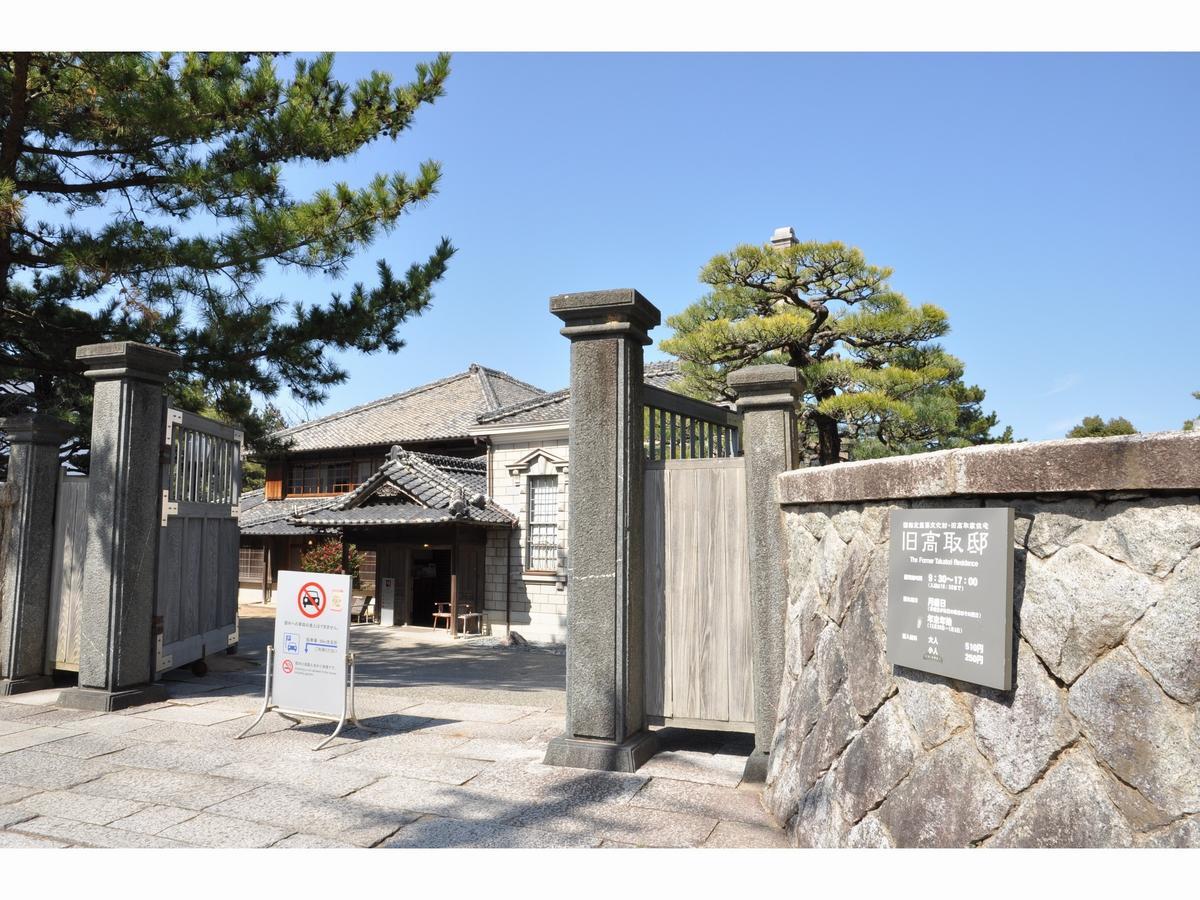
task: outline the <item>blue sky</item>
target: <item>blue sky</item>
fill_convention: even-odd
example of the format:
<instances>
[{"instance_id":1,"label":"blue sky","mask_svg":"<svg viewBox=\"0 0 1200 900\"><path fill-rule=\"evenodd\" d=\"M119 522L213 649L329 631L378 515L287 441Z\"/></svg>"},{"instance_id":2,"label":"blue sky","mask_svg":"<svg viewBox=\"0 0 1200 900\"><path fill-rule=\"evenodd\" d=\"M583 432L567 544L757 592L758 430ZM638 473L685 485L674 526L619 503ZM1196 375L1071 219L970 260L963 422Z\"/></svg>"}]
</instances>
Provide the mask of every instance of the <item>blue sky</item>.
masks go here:
<instances>
[{"instance_id":1,"label":"blue sky","mask_svg":"<svg viewBox=\"0 0 1200 900\"><path fill-rule=\"evenodd\" d=\"M776 226L792 225L801 239L838 240L860 247L871 262L895 269L892 285L913 300L946 308L953 328L943 343L966 362L966 379L987 389L987 407L1029 440L1059 436L1086 414L1125 415L1142 431L1176 428L1200 409L1189 393L1200 388L1196 351L1200 314L1193 274L1199 242L1200 55L976 55L944 54L457 54L445 98L420 112L411 132L367 148L349 163L299 168L291 182L300 194L339 178L359 185L377 171L413 171L421 159L438 159L445 169L440 194L360 257L345 280L371 280L380 256L402 269L446 234L459 249L429 311L403 328L408 346L394 356L341 355L351 378L310 414L328 413L464 369L470 361L496 367L550 390L567 383L568 347L547 307L552 293L635 286L669 316L701 295L696 273L711 256L742 242L764 242ZM377 67L406 79L424 54L342 54L334 70L345 80ZM263 290L321 302L337 284L274 272Z\"/></svg>"}]
</instances>

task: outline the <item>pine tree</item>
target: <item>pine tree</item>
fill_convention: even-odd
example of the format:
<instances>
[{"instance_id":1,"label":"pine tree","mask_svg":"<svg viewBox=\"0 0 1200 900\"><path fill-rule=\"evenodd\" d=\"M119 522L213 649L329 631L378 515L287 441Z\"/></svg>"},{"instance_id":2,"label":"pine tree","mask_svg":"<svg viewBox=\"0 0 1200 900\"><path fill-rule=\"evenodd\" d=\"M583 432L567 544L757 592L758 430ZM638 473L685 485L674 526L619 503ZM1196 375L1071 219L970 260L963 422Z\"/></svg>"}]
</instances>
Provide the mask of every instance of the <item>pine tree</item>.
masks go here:
<instances>
[{"instance_id":1,"label":"pine tree","mask_svg":"<svg viewBox=\"0 0 1200 900\"><path fill-rule=\"evenodd\" d=\"M90 388L73 359L75 346L109 340L138 340L181 353L183 366L168 388L174 402L239 421L258 438L267 431L251 396L271 397L285 387L301 402L318 402L347 375L326 351L397 352L403 345L397 328L426 308L454 250L446 238L400 277L384 259L377 262L377 284L357 283L327 299L277 297L261 290L264 277L283 268L337 279L356 255L395 227L401 215L434 195L441 175L437 162L424 162L416 176L377 174L358 187L339 182L301 198L289 191L284 175L290 165L346 159L373 141L396 138L411 127L417 110L441 97L450 68L447 55L417 66L414 80L402 85L378 71L352 85L334 78L332 54L296 62L290 79L279 77L277 54L0 53L0 417L30 410L55 414L75 425L74 453L84 450L90 427Z\"/></svg>"},{"instance_id":2,"label":"pine tree","mask_svg":"<svg viewBox=\"0 0 1200 900\"><path fill-rule=\"evenodd\" d=\"M800 369L803 383L802 425L806 441L822 465L841 461L844 448L852 459L1011 440L1011 428L998 439L989 436L997 416L982 414L983 389L962 383L963 364L934 342L949 330L947 313L930 303L914 307L888 284L892 270L868 264L862 252L838 242L798 242L790 246L744 245L714 257L702 270L700 280L712 290L667 323L676 331L660 348L682 359L683 390L703 399L729 398L728 374L751 364L783 363Z\"/></svg>"},{"instance_id":3,"label":"pine tree","mask_svg":"<svg viewBox=\"0 0 1200 900\"><path fill-rule=\"evenodd\" d=\"M1186 431L1190 431L1195 430L1198 422L1200 422L1200 417L1184 420L1182 428ZM1200 401L1200 390L1192 393L1193 398Z\"/></svg>"},{"instance_id":4,"label":"pine tree","mask_svg":"<svg viewBox=\"0 0 1200 900\"><path fill-rule=\"evenodd\" d=\"M1066 437L1071 438L1106 437L1111 436L1130 435L1138 433L1130 421L1122 417L1115 417L1105 421L1100 415L1085 417L1080 424L1075 426L1067 433Z\"/></svg>"}]
</instances>

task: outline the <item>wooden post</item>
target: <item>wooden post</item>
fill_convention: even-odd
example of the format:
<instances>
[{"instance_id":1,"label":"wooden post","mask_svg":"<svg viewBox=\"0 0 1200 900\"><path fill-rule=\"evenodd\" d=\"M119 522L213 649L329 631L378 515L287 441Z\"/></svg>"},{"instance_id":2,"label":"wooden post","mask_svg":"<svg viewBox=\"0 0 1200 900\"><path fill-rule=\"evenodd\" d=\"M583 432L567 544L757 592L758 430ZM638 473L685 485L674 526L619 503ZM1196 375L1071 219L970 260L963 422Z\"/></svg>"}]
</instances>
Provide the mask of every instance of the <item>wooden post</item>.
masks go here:
<instances>
[{"instance_id":1,"label":"wooden post","mask_svg":"<svg viewBox=\"0 0 1200 900\"><path fill-rule=\"evenodd\" d=\"M459 536L457 527L455 527L451 548L451 593L450 604L451 608L450 633L452 638L457 637L458 595L458 586Z\"/></svg>"}]
</instances>

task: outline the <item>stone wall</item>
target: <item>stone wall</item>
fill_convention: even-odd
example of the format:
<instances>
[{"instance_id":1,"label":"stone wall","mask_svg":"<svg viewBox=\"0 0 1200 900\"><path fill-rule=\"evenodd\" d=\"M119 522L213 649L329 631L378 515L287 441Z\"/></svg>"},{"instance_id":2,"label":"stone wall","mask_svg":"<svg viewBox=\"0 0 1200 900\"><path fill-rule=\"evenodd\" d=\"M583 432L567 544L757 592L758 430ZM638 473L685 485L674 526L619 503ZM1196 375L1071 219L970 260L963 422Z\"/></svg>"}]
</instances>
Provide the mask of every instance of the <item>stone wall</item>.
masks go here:
<instances>
[{"instance_id":1,"label":"stone wall","mask_svg":"<svg viewBox=\"0 0 1200 900\"><path fill-rule=\"evenodd\" d=\"M765 796L770 809L798 846L1200 846L1200 435L1173 434L981 448L786 473L779 482L790 549L786 663ZM970 507L983 505L1015 507L1014 690L1000 692L888 664L885 652L889 512L898 507ZM1024 481L1038 492L1014 491Z\"/></svg>"}]
</instances>

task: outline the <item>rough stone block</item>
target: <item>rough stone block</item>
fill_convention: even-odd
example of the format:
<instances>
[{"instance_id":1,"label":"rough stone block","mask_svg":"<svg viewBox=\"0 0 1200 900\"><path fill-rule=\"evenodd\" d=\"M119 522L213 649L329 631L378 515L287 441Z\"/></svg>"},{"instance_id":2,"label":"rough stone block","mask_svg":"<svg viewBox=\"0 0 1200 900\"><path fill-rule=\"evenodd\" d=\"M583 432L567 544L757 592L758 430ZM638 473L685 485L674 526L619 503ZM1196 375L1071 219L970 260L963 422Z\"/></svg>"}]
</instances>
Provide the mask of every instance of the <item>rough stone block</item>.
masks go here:
<instances>
[{"instance_id":1,"label":"rough stone block","mask_svg":"<svg viewBox=\"0 0 1200 900\"><path fill-rule=\"evenodd\" d=\"M1044 563L1031 555L1026 562L1023 601L1020 608L1020 632L1052 672L1063 681L1072 682L1100 655L1120 642L1129 628L1158 597L1161 588L1157 582L1083 545L1071 545Z\"/></svg>"},{"instance_id":2,"label":"rough stone block","mask_svg":"<svg viewBox=\"0 0 1200 900\"><path fill-rule=\"evenodd\" d=\"M851 606L844 620L841 635L843 645L852 649L850 653L851 664L847 666L845 681L851 700L860 716L866 717L876 709L893 690L891 665L887 661L884 628L873 615L865 593L860 591L858 597Z\"/></svg>"},{"instance_id":3,"label":"rough stone block","mask_svg":"<svg viewBox=\"0 0 1200 900\"><path fill-rule=\"evenodd\" d=\"M1082 848L1127 847L1132 845L1133 833L1119 810L1108 797L1104 785L1104 776L1085 750L1073 750L1064 755L1046 776L1021 797L1017 807L986 846L993 847L1067 847Z\"/></svg>"},{"instance_id":4,"label":"rough stone block","mask_svg":"<svg viewBox=\"0 0 1200 900\"><path fill-rule=\"evenodd\" d=\"M820 713L811 733L802 741L796 763L801 789L807 791L828 769L864 723L850 703L847 692L843 689L838 691Z\"/></svg>"},{"instance_id":5,"label":"rough stone block","mask_svg":"<svg viewBox=\"0 0 1200 900\"><path fill-rule=\"evenodd\" d=\"M829 594L828 608L832 619L840 624L848 608L858 594L870 568L876 549L874 543L862 534L854 534L846 552Z\"/></svg>"},{"instance_id":6,"label":"rough stone block","mask_svg":"<svg viewBox=\"0 0 1200 900\"><path fill-rule=\"evenodd\" d=\"M896 668L896 679L900 700L909 719L926 748L937 747L970 723L970 715L959 694L943 677L906 668Z\"/></svg>"},{"instance_id":7,"label":"rough stone block","mask_svg":"<svg viewBox=\"0 0 1200 900\"><path fill-rule=\"evenodd\" d=\"M1130 631L1128 645L1140 662L1154 677L1160 686L1175 699L1185 703L1196 703L1200 698L1200 550L1193 553L1179 565L1165 586L1159 600Z\"/></svg>"},{"instance_id":8,"label":"rough stone block","mask_svg":"<svg viewBox=\"0 0 1200 900\"><path fill-rule=\"evenodd\" d=\"M867 816L850 830L846 839L847 848L864 849L889 849L895 846L891 836L885 827L874 814Z\"/></svg>"},{"instance_id":9,"label":"rough stone block","mask_svg":"<svg viewBox=\"0 0 1200 900\"><path fill-rule=\"evenodd\" d=\"M1019 644L1015 688L1012 692L983 691L975 701L973 711L978 746L992 762L997 775L1010 791L1021 792L1035 781L1058 751L1076 738L1078 731L1067 710L1065 694L1046 673L1030 647L1023 641Z\"/></svg>"},{"instance_id":10,"label":"rough stone block","mask_svg":"<svg viewBox=\"0 0 1200 900\"><path fill-rule=\"evenodd\" d=\"M1167 848L1200 848L1200 815L1188 817L1179 821L1146 839L1143 845L1148 847Z\"/></svg>"},{"instance_id":11,"label":"rough stone block","mask_svg":"<svg viewBox=\"0 0 1200 900\"><path fill-rule=\"evenodd\" d=\"M795 817L790 824L790 832L794 846L808 848L837 848L843 846L849 827L840 804L831 772L819 780L805 793Z\"/></svg>"},{"instance_id":12,"label":"rough stone block","mask_svg":"<svg viewBox=\"0 0 1200 900\"><path fill-rule=\"evenodd\" d=\"M900 702L894 697L876 713L843 753L836 769L833 783L842 809L849 822L858 822L866 812L880 802L912 769L919 747L916 737L900 709Z\"/></svg>"},{"instance_id":13,"label":"rough stone block","mask_svg":"<svg viewBox=\"0 0 1200 900\"><path fill-rule=\"evenodd\" d=\"M1136 788L1162 811L1175 815L1200 811L1200 748L1190 734L1195 724L1195 711L1172 701L1137 663L1129 651L1122 646L1091 667L1071 689L1068 705L1100 759L1121 779Z\"/></svg>"},{"instance_id":14,"label":"rough stone block","mask_svg":"<svg viewBox=\"0 0 1200 900\"><path fill-rule=\"evenodd\" d=\"M1200 544L1200 501L1174 498L1143 498L1138 500L1110 504L1106 510L1106 516L1094 545L1100 552L1127 563L1139 571L1159 577L1166 575L1194 548Z\"/></svg>"},{"instance_id":15,"label":"rough stone block","mask_svg":"<svg viewBox=\"0 0 1200 900\"><path fill-rule=\"evenodd\" d=\"M991 774L990 767L975 747L971 735L963 734L943 744L921 759L912 775L890 793L876 813L899 847L965 847L986 837L1000 824L1011 806L1010 796Z\"/></svg>"},{"instance_id":16,"label":"rough stone block","mask_svg":"<svg viewBox=\"0 0 1200 900\"><path fill-rule=\"evenodd\" d=\"M1002 504L1015 506L1018 513L1032 515L1024 548L1040 558L1045 558L1070 545L1080 543L1092 543L1099 531L1100 523L1103 514L1098 502L1088 497L1074 497L1055 502L1050 502L1034 499L1005 500Z\"/></svg>"}]
</instances>

